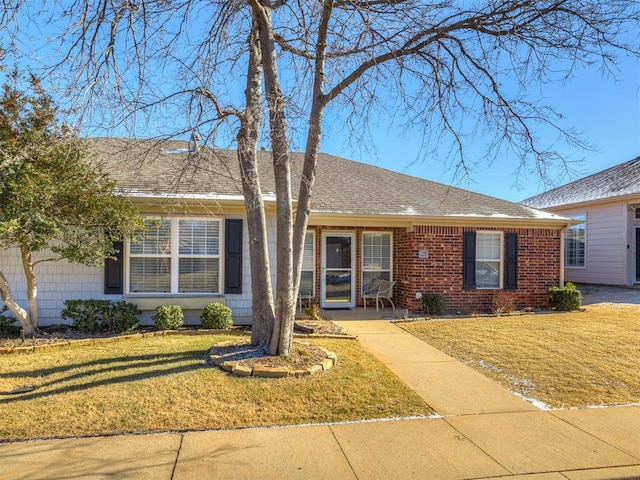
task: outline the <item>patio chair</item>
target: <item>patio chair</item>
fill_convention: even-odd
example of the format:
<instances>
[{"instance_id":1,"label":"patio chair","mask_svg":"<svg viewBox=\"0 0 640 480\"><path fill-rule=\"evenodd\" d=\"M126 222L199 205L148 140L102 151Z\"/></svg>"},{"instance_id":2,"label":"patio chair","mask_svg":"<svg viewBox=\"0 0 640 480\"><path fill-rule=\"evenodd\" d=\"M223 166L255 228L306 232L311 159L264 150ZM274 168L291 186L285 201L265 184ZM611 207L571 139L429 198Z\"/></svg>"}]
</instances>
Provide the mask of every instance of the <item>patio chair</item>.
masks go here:
<instances>
[{"instance_id":1,"label":"patio chair","mask_svg":"<svg viewBox=\"0 0 640 480\"><path fill-rule=\"evenodd\" d=\"M313 297L313 293L309 290L304 289L300 289L298 292L298 298L299 310L301 314L303 310L303 300L306 299L307 301L307 305L310 305L311 301Z\"/></svg>"},{"instance_id":2,"label":"patio chair","mask_svg":"<svg viewBox=\"0 0 640 480\"><path fill-rule=\"evenodd\" d=\"M392 300L393 287L396 283L386 280L379 279L363 290L362 296L364 304L364 309L366 310L367 299L371 299L375 298L376 302L376 311L379 311L379 306L384 307L384 301L385 299L389 301L395 313L395 306Z\"/></svg>"}]
</instances>

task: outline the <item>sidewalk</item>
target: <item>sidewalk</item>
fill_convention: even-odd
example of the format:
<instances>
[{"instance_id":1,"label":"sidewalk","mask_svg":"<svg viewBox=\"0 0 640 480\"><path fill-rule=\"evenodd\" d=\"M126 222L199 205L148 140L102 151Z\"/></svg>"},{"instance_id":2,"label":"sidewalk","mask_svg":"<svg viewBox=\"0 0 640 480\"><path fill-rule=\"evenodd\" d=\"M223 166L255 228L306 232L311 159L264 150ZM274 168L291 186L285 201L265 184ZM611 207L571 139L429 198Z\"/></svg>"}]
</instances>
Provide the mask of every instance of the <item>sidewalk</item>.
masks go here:
<instances>
[{"instance_id":1,"label":"sidewalk","mask_svg":"<svg viewBox=\"0 0 640 480\"><path fill-rule=\"evenodd\" d=\"M5 479L51 479L92 478L173 479L466 479L499 478L538 480L640 479L640 407L627 407L543 412L483 376L386 321L340 321L348 331L359 336L361 342L440 414L441 418L402 420L277 428L92 438L31 442L0 445L0 478Z\"/></svg>"}]
</instances>

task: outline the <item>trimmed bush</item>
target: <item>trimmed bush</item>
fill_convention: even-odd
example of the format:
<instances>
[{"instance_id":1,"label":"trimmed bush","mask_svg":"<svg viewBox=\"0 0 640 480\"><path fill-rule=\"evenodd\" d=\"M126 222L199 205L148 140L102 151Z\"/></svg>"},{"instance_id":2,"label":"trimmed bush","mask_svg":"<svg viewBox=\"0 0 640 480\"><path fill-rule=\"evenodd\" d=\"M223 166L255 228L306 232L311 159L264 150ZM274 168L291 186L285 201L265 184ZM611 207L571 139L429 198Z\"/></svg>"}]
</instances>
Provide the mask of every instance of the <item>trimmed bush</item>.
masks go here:
<instances>
[{"instance_id":1,"label":"trimmed bush","mask_svg":"<svg viewBox=\"0 0 640 480\"><path fill-rule=\"evenodd\" d=\"M108 306L107 311L104 317L104 328L109 331L120 333L128 333L138 329L140 324L137 318L137 316L140 312L135 304L124 301L117 302L111 302Z\"/></svg>"},{"instance_id":2,"label":"trimmed bush","mask_svg":"<svg viewBox=\"0 0 640 480\"><path fill-rule=\"evenodd\" d=\"M59 314L64 319L71 320L74 328L78 331L88 333L99 332L104 330L104 319L110 302L107 300L96 300L91 299L87 300L65 300L63 303L65 307Z\"/></svg>"},{"instance_id":3,"label":"trimmed bush","mask_svg":"<svg viewBox=\"0 0 640 480\"><path fill-rule=\"evenodd\" d=\"M64 301L65 308L61 311L60 316L64 319L71 320L74 328L81 332L89 333L105 331L109 331L119 333L125 333L133 331L139 327L137 316L139 312L136 305L125 301L114 302L107 300L98 300L91 299L87 300L68 300Z\"/></svg>"},{"instance_id":4,"label":"trimmed bush","mask_svg":"<svg viewBox=\"0 0 640 480\"><path fill-rule=\"evenodd\" d=\"M152 318L157 328L163 330L175 330L182 326L184 322L184 314L181 306L177 305L163 305L156 308L156 313Z\"/></svg>"},{"instance_id":5,"label":"trimmed bush","mask_svg":"<svg viewBox=\"0 0 640 480\"><path fill-rule=\"evenodd\" d=\"M201 315L201 324L203 328L218 329L229 329L233 325L232 314L232 310L227 306L217 302L213 302L206 305Z\"/></svg>"},{"instance_id":6,"label":"trimmed bush","mask_svg":"<svg viewBox=\"0 0 640 480\"><path fill-rule=\"evenodd\" d=\"M569 311L578 309L580 307L582 299L582 294L571 282L567 282L564 288L554 286L549 289L549 301L552 307L559 311Z\"/></svg>"},{"instance_id":7,"label":"trimmed bush","mask_svg":"<svg viewBox=\"0 0 640 480\"><path fill-rule=\"evenodd\" d=\"M423 294L422 301L422 305L423 313L430 315L440 315L446 311L446 302L443 296L439 294Z\"/></svg>"}]
</instances>

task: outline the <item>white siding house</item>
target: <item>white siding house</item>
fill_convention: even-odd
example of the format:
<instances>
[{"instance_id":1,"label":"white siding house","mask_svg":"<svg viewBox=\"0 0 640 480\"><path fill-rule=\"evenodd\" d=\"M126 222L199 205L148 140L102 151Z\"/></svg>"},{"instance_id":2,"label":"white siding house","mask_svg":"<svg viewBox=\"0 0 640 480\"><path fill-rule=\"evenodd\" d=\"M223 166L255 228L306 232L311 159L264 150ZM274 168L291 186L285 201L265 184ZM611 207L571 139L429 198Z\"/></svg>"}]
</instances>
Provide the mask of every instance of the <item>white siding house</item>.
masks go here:
<instances>
[{"instance_id":1,"label":"white siding house","mask_svg":"<svg viewBox=\"0 0 640 480\"><path fill-rule=\"evenodd\" d=\"M574 226L571 230L579 232L574 240L570 230L565 237L565 280L573 282L625 286L640 285L640 157L528 199L520 203L583 221L581 225ZM576 254L572 255L573 250L579 250Z\"/></svg>"},{"instance_id":2,"label":"white siding house","mask_svg":"<svg viewBox=\"0 0 640 480\"><path fill-rule=\"evenodd\" d=\"M246 228L243 232L242 265L242 293L215 296L207 295L193 295L188 301L183 294L144 295L127 292L115 294L105 294L104 284L105 280L104 267L92 267L70 263L64 260L57 262L43 262L36 266L37 281L40 286L38 294L38 303L40 310L40 325L45 326L64 322L60 317L60 311L64 308L63 301L69 299L126 300L143 306L143 313L139 318L143 324L152 324L153 307L144 307L147 303L157 305L161 302L169 303L198 305L212 299L223 302L232 309L235 324L249 324L251 320L251 294L249 249ZM15 299L22 305L27 305L25 277L22 268L20 253L18 249L0 249L0 265L11 286ZM185 308L185 324L189 325L200 324L199 315L202 307L190 309ZM275 238L275 221L268 219L269 238ZM272 242L269 247L273 262L275 258L275 246ZM45 257L46 251L34 255L34 260Z\"/></svg>"}]
</instances>

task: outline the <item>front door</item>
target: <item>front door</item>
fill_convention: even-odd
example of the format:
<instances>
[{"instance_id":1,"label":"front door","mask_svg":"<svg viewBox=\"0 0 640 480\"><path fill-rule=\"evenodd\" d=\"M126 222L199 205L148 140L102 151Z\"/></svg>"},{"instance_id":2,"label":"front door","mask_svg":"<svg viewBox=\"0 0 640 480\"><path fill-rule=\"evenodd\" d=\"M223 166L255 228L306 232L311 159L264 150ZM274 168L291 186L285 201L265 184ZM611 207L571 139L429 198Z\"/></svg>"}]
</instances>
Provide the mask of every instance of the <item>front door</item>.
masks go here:
<instances>
[{"instance_id":1,"label":"front door","mask_svg":"<svg viewBox=\"0 0 640 480\"><path fill-rule=\"evenodd\" d=\"M322 239L322 249L321 304L322 308L350 308L355 307L355 270L354 266L355 256L355 234L342 232L323 232Z\"/></svg>"}]
</instances>

